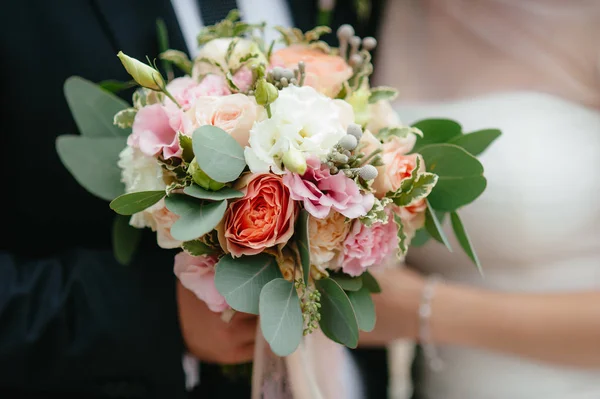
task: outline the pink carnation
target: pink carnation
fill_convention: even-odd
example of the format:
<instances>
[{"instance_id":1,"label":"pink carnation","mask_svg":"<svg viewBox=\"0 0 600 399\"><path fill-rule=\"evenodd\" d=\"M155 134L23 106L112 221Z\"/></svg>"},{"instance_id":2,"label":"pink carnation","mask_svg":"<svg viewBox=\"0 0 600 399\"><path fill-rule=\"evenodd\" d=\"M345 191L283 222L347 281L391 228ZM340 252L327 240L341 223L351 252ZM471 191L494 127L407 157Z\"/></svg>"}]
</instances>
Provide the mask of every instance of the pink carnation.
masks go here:
<instances>
[{"instance_id":1,"label":"pink carnation","mask_svg":"<svg viewBox=\"0 0 600 399\"><path fill-rule=\"evenodd\" d=\"M375 223L370 228L366 226L358 220L354 221L351 229L343 244L343 252L340 265L344 272L352 276L356 276L360 275L369 267L379 264L388 256L398 249L398 245L397 226L393 219L392 213L388 211L388 223Z\"/></svg>"},{"instance_id":2,"label":"pink carnation","mask_svg":"<svg viewBox=\"0 0 600 399\"><path fill-rule=\"evenodd\" d=\"M185 133L190 131L192 127L191 121L181 109L176 108L166 107L160 104L155 104L141 108L137 113L132 128L132 133L128 139L127 144L132 147L139 148L141 152L149 156L155 156L161 154L166 159L176 156L180 156L181 151L177 135L178 131Z\"/></svg>"},{"instance_id":3,"label":"pink carnation","mask_svg":"<svg viewBox=\"0 0 600 399\"><path fill-rule=\"evenodd\" d=\"M200 84L190 77L186 77L176 78L167 85L167 89L180 105L184 111L190 109L198 98L202 96L223 96L231 94L227 84L223 76L210 74L203 78ZM164 103L169 107L177 107L171 100L167 98Z\"/></svg>"},{"instance_id":4,"label":"pink carnation","mask_svg":"<svg viewBox=\"0 0 600 399\"><path fill-rule=\"evenodd\" d=\"M181 282L184 287L191 291L201 300L205 302L210 310L214 312L221 312L229 308L224 297L220 294L216 288L214 280L215 273L214 269L217 259L215 256L192 256L185 252L181 252L175 256L174 272Z\"/></svg>"},{"instance_id":5,"label":"pink carnation","mask_svg":"<svg viewBox=\"0 0 600 399\"><path fill-rule=\"evenodd\" d=\"M247 92L250 88L254 81L254 77L252 71L248 68L242 67L235 73L232 79L235 85L239 88L241 92Z\"/></svg>"},{"instance_id":6,"label":"pink carnation","mask_svg":"<svg viewBox=\"0 0 600 399\"><path fill-rule=\"evenodd\" d=\"M306 210L315 218L322 219L326 217L332 209L351 219L366 215L374 205L374 196L370 193L363 195L354 181L341 173L332 176L327 165L321 163L317 158L312 157L307 160L308 167L304 175L289 173L285 174L283 178L284 183L289 189L292 200L302 201Z\"/></svg>"}]
</instances>

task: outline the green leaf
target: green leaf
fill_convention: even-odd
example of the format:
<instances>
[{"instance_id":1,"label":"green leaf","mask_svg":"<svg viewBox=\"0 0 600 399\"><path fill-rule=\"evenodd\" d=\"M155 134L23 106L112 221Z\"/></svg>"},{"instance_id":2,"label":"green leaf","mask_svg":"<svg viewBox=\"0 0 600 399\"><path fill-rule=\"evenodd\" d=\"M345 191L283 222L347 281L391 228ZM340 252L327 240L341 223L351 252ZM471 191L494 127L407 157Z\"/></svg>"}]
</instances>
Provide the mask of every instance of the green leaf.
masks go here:
<instances>
[{"instance_id":1,"label":"green leaf","mask_svg":"<svg viewBox=\"0 0 600 399\"><path fill-rule=\"evenodd\" d=\"M404 226L401 219L398 215L394 214L394 220L398 228L398 232L397 233L399 241L399 249L400 253L402 256L406 255L407 251L408 251L407 240L407 236L404 230Z\"/></svg>"},{"instance_id":2,"label":"green leaf","mask_svg":"<svg viewBox=\"0 0 600 399\"><path fill-rule=\"evenodd\" d=\"M106 80L98 83L98 86L104 90L114 94L128 89L137 85L137 83L133 80L123 82L116 80Z\"/></svg>"},{"instance_id":3,"label":"green leaf","mask_svg":"<svg viewBox=\"0 0 600 399\"><path fill-rule=\"evenodd\" d=\"M86 137L71 135L62 135L57 138L56 143L57 152L62 162L79 184L92 194L105 200L110 201L122 194L125 188L121 180L121 170L117 164L120 152L126 147L126 137Z\"/></svg>"},{"instance_id":4,"label":"green leaf","mask_svg":"<svg viewBox=\"0 0 600 399\"><path fill-rule=\"evenodd\" d=\"M135 228L129 224L130 218L122 215L116 215L113 225L112 235L113 253L117 261L122 265L129 265L135 254L137 248L141 240L142 234L141 229Z\"/></svg>"},{"instance_id":5,"label":"green leaf","mask_svg":"<svg viewBox=\"0 0 600 399\"><path fill-rule=\"evenodd\" d=\"M472 202L482 194L486 187L487 182L483 174L483 167L477 159L462 148L451 144L435 144L422 147L420 152L426 163L427 171L438 175L438 180L428 199L434 209L449 212L453 211Z\"/></svg>"},{"instance_id":6,"label":"green leaf","mask_svg":"<svg viewBox=\"0 0 600 399\"><path fill-rule=\"evenodd\" d=\"M422 228L418 230L417 230L410 244L411 247L420 247L426 244L426 243L431 237L428 232L426 228Z\"/></svg>"},{"instance_id":7,"label":"green leaf","mask_svg":"<svg viewBox=\"0 0 600 399\"><path fill-rule=\"evenodd\" d=\"M64 93L68 104L79 131L82 136L91 137L126 137L131 133L131 129L122 129L113 124L113 118L119 111L131 107L127 103L115 95L103 89L98 85L74 75L66 80L64 86Z\"/></svg>"},{"instance_id":8,"label":"green leaf","mask_svg":"<svg viewBox=\"0 0 600 399\"><path fill-rule=\"evenodd\" d=\"M234 38L229 44L229 45L226 51L225 58L225 64L228 65L229 65L231 57L234 51L239 39L238 38Z\"/></svg>"},{"instance_id":9,"label":"green leaf","mask_svg":"<svg viewBox=\"0 0 600 399\"><path fill-rule=\"evenodd\" d=\"M359 330L369 332L374 329L376 321L376 316L375 307L369 291L366 287L363 287L359 290L351 292L346 292L351 303L357 318Z\"/></svg>"},{"instance_id":10,"label":"green leaf","mask_svg":"<svg viewBox=\"0 0 600 399\"><path fill-rule=\"evenodd\" d=\"M369 271L365 272L361 275L363 283L363 287L367 289L369 292L374 293L380 293L381 289L378 282L377 281Z\"/></svg>"},{"instance_id":11,"label":"green leaf","mask_svg":"<svg viewBox=\"0 0 600 399\"><path fill-rule=\"evenodd\" d=\"M473 247L469 236L457 212L451 212L451 221L454 232L462 248L469 257L475 264L479 272L483 275L483 270L479 259Z\"/></svg>"},{"instance_id":12,"label":"green leaf","mask_svg":"<svg viewBox=\"0 0 600 399\"><path fill-rule=\"evenodd\" d=\"M342 273L331 273L330 278L336 281L344 291L357 291L361 289L363 285L362 278L360 275L355 277Z\"/></svg>"},{"instance_id":13,"label":"green leaf","mask_svg":"<svg viewBox=\"0 0 600 399\"><path fill-rule=\"evenodd\" d=\"M192 241L187 241L182 244L182 248L189 254L193 256L197 256L214 254L215 250L200 240L190 240Z\"/></svg>"},{"instance_id":14,"label":"green leaf","mask_svg":"<svg viewBox=\"0 0 600 399\"><path fill-rule=\"evenodd\" d=\"M299 214L295 229L297 244L300 256L302 266L304 282L308 282L310 274L310 254L309 231L309 213L304 209L302 209Z\"/></svg>"},{"instance_id":15,"label":"green leaf","mask_svg":"<svg viewBox=\"0 0 600 399\"><path fill-rule=\"evenodd\" d=\"M321 312L320 310L321 318L319 322L321 329L325 335L334 341L352 348L356 348L358 344L359 333L358 330L358 322L349 298L342 288L333 280L329 278L325 278L316 282L317 287L321 294Z\"/></svg>"},{"instance_id":16,"label":"green leaf","mask_svg":"<svg viewBox=\"0 0 600 399\"><path fill-rule=\"evenodd\" d=\"M164 198L166 194L164 190L158 191L146 191L124 194L111 201L110 208L120 215L132 215L146 209L155 204L163 198Z\"/></svg>"},{"instance_id":17,"label":"green leaf","mask_svg":"<svg viewBox=\"0 0 600 399\"><path fill-rule=\"evenodd\" d=\"M195 184L193 184L183 189L184 193L190 196L201 199L216 201L238 198L242 198L244 195L241 191L235 190L229 187L224 187L217 191L212 191L206 190Z\"/></svg>"},{"instance_id":18,"label":"green leaf","mask_svg":"<svg viewBox=\"0 0 600 399\"><path fill-rule=\"evenodd\" d=\"M169 40L168 31L165 23L162 18L157 18L156 23L159 52L162 53L168 50L169 46ZM172 67L170 63L163 59L162 65L163 69L169 80L170 80L174 77Z\"/></svg>"},{"instance_id":19,"label":"green leaf","mask_svg":"<svg viewBox=\"0 0 600 399\"><path fill-rule=\"evenodd\" d=\"M416 122L413 126L418 129L423 133L422 137L418 137L413 152L415 153L419 153L422 147L432 144L446 143L453 138L462 135L462 126L453 120L445 119L427 119Z\"/></svg>"},{"instance_id":20,"label":"green leaf","mask_svg":"<svg viewBox=\"0 0 600 399\"><path fill-rule=\"evenodd\" d=\"M189 58L184 52L176 50L169 49L161 53L159 56L160 59L170 62L176 66L187 75L191 75L193 66L192 62Z\"/></svg>"},{"instance_id":21,"label":"green leaf","mask_svg":"<svg viewBox=\"0 0 600 399\"><path fill-rule=\"evenodd\" d=\"M391 127L386 127L379 130L376 135L378 139L385 142L388 139L392 137L406 138L411 133L421 137L423 136L423 133L418 129L414 127L400 126L395 126Z\"/></svg>"},{"instance_id":22,"label":"green leaf","mask_svg":"<svg viewBox=\"0 0 600 399\"><path fill-rule=\"evenodd\" d=\"M461 147L474 156L479 155L487 149L489 145L497 139L501 135L501 131L496 129L486 129L454 137L448 142Z\"/></svg>"},{"instance_id":23,"label":"green leaf","mask_svg":"<svg viewBox=\"0 0 600 399\"><path fill-rule=\"evenodd\" d=\"M428 196L432 191L437 183L438 177L437 175L430 173L422 173L417 176L410 186L406 190L402 190L397 195L396 193L393 199L395 204L402 207L406 207Z\"/></svg>"},{"instance_id":24,"label":"green leaf","mask_svg":"<svg viewBox=\"0 0 600 399\"><path fill-rule=\"evenodd\" d=\"M282 277L280 270L274 257L263 253L255 256L243 256L239 258L234 258L229 254L220 259L216 267L215 278L215 284L217 289L225 298L228 304L237 311L254 314L259 314L259 300L261 291L266 284L275 279Z\"/></svg>"},{"instance_id":25,"label":"green leaf","mask_svg":"<svg viewBox=\"0 0 600 399\"><path fill-rule=\"evenodd\" d=\"M121 111L114 115L113 123L121 129L130 128L132 127L135 117L137 113L137 109L133 108L128 108Z\"/></svg>"},{"instance_id":26,"label":"green leaf","mask_svg":"<svg viewBox=\"0 0 600 399\"><path fill-rule=\"evenodd\" d=\"M260 293L259 309L260 315L260 324L263 335L265 339L269 344L272 351L277 355L282 357L293 353L299 345L303 335L303 319L298 295L293 283L280 278L276 278L265 285Z\"/></svg>"},{"instance_id":27,"label":"green leaf","mask_svg":"<svg viewBox=\"0 0 600 399\"><path fill-rule=\"evenodd\" d=\"M427 200L427 208L425 226L428 232L433 238L442 243L447 247L450 252L452 252L451 246L444 232L441 224L436 213L431 206L430 202Z\"/></svg>"},{"instance_id":28,"label":"green leaf","mask_svg":"<svg viewBox=\"0 0 600 399\"><path fill-rule=\"evenodd\" d=\"M173 194L165 198L165 204L168 210L180 216L171 228L171 236L177 240L184 241L193 240L202 236L213 230L219 223L222 219L227 208L227 201L204 203L192 197L182 194Z\"/></svg>"},{"instance_id":29,"label":"green leaf","mask_svg":"<svg viewBox=\"0 0 600 399\"><path fill-rule=\"evenodd\" d=\"M221 183L225 183L233 181L237 179L246 166L243 148L238 144L236 140L220 128L210 125L204 125L195 130L192 136L194 153L197 161L201 169L210 177L216 181Z\"/></svg>"},{"instance_id":30,"label":"green leaf","mask_svg":"<svg viewBox=\"0 0 600 399\"><path fill-rule=\"evenodd\" d=\"M178 136L179 143L182 150L182 158L185 162L190 163L194 158L193 146L192 142L192 138L183 134L179 133Z\"/></svg>"},{"instance_id":31,"label":"green leaf","mask_svg":"<svg viewBox=\"0 0 600 399\"><path fill-rule=\"evenodd\" d=\"M383 100L391 101L397 97L398 93L396 89L389 87L383 87L379 87L371 88L371 95L369 96L368 103L373 104Z\"/></svg>"}]
</instances>

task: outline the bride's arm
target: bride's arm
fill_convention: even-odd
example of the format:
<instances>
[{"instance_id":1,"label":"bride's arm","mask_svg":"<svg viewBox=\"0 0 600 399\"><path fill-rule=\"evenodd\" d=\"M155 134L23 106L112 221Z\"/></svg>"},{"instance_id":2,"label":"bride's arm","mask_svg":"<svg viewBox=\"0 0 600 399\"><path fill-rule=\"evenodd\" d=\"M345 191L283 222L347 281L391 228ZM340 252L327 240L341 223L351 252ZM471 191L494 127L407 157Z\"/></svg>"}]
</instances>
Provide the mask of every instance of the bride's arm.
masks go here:
<instances>
[{"instance_id":1,"label":"bride's arm","mask_svg":"<svg viewBox=\"0 0 600 399\"><path fill-rule=\"evenodd\" d=\"M441 345L447 344L474 347L555 363L579 367L600 368L600 292L582 292L547 294L504 293L461 286L446 282L438 285L433 299L430 327L434 343ZM405 337L416 338L418 329L417 316L418 306L423 284L422 278L415 273L404 269L393 269L385 272L378 280L382 283L383 293L375 297L378 318L375 332L361 336L361 344L380 344L392 339Z\"/></svg>"}]
</instances>

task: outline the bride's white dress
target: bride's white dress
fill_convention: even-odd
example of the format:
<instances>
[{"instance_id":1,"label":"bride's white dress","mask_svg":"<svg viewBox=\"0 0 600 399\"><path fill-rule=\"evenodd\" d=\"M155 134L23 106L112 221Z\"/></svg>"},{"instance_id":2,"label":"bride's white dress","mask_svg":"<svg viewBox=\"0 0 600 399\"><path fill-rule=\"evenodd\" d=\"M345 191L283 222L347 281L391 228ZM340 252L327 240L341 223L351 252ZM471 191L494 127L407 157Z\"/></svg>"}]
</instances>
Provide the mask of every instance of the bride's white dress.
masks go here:
<instances>
[{"instance_id":1,"label":"bride's white dress","mask_svg":"<svg viewBox=\"0 0 600 399\"><path fill-rule=\"evenodd\" d=\"M492 289L528 292L550 292L600 289L600 113L577 104L546 94L531 92L509 92L445 104L397 107L403 122L409 124L419 119L435 117L451 118L461 122L466 132L487 128L500 128L504 134L480 157L488 182L487 190L477 201L459 212L468 230L483 265L485 277L481 277L455 240L450 239L455 251L451 254L440 244L431 241L425 247L411 249L408 262L426 273L439 273L448 280ZM424 368L415 388L427 399L600 399L600 370L592 371L539 363L531 360L462 347L439 347L439 354L447 366L440 373ZM453 239L453 235L446 224L447 235Z\"/></svg>"}]
</instances>

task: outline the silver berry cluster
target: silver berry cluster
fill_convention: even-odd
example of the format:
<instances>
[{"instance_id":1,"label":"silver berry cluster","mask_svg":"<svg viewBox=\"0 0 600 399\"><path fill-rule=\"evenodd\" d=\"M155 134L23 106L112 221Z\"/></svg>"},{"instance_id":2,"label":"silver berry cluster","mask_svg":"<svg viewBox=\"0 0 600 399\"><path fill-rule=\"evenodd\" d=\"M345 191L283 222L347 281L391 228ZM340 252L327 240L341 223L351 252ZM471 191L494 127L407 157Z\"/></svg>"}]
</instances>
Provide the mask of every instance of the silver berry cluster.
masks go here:
<instances>
[{"instance_id":1,"label":"silver berry cluster","mask_svg":"<svg viewBox=\"0 0 600 399\"><path fill-rule=\"evenodd\" d=\"M365 154L359 153L355 153L363 133L360 125L356 124L351 124L347 129L347 133L332 150L328 155L327 159L327 163L330 169L330 173L335 174L342 172L347 176L351 178L361 177L364 180L372 180L376 178L378 173L376 168L372 165L366 164L363 159Z\"/></svg>"},{"instance_id":2,"label":"silver berry cluster","mask_svg":"<svg viewBox=\"0 0 600 399\"><path fill-rule=\"evenodd\" d=\"M300 61L297 68L293 70L291 69L280 67L274 67L271 71L267 72L266 76L267 82L271 83L280 90L290 85L302 86L304 80L305 72L305 63L302 61Z\"/></svg>"},{"instance_id":3,"label":"silver berry cluster","mask_svg":"<svg viewBox=\"0 0 600 399\"><path fill-rule=\"evenodd\" d=\"M373 50L377 45L377 40L372 37L366 37L362 39L355 35L355 30L351 25L343 24L337 31L337 35L339 42L339 48L340 56L346 59L349 65L356 69L360 69L360 68L366 60L365 52L367 53Z\"/></svg>"}]
</instances>

